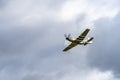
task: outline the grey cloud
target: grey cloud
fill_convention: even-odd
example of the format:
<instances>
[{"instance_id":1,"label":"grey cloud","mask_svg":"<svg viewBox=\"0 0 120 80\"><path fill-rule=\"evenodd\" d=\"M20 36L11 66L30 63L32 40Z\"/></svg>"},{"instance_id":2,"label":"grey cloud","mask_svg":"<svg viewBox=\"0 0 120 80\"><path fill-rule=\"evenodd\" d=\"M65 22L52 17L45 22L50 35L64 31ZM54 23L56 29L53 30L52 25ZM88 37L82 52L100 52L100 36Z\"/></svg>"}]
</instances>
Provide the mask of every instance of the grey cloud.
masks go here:
<instances>
[{"instance_id":1,"label":"grey cloud","mask_svg":"<svg viewBox=\"0 0 120 80\"><path fill-rule=\"evenodd\" d=\"M4 10L0 16L1 16L0 23L0 61L0 75L1 73L0 79L9 80L9 79L14 80L20 80L27 71L40 71L40 69L43 73L45 69L47 70L48 70L54 66L54 64L48 69L47 69L47 65L44 64L44 59L46 60L47 58L51 59L50 54L52 55L52 54L56 52L54 51L56 47L56 46L60 45L61 47L60 43L62 43L61 39L59 38L63 37L64 31L66 31L61 29L66 26L66 24L62 25L60 24L62 23L57 23L54 19L50 19L46 18L41 21L36 21L38 22L34 25L29 24L27 25L21 25L21 22L19 22L20 16L15 15L13 14L9 14L9 11L11 10L6 11ZM50 65L49 61L45 64L49 63ZM55 39L55 41L52 40Z\"/></svg>"},{"instance_id":2,"label":"grey cloud","mask_svg":"<svg viewBox=\"0 0 120 80\"><path fill-rule=\"evenodd\" d=\"M6 6L9 1L10 0L0 0L0 9L1 9L5 6Z\"/></svg>"},{"instance_id":3,"label":"grey cloud","mask_svg":"<svg viewBox=\"0 0 120 80\"><path fill-rule=\"evenodd\" d=\"M26 75L28 74L28 76L24 77L25 80L29 79L33 79L32 78L37 80L38 78L41 79L47 80L47 79L52 76L46 76L46 73L50 73L55 71L59 71L66 66L67 67L71 66L71 59L73 60L72 63L77 66L80 67L80 63L82 62L79 63L78 64L76 60L73 59L75 58L74 54L68 55L66 55L62 54L62 50L64 46L63 47L64 41L64 33L67 32L71 32L72 30L71 28L75 28L73 27L74 23L66 23L62 24L61 22L57 22L53 19L50 20L46 18L48 20L44 20L40 22L33 26L29 25L25 26L20 26L22 25L16 24L14 25L8 22L5 22L9 24L5 24L2 28L1 26L0 37L1 37L0 40L0 63L1 63L0 68L0 74L2 74L4 73L4 75L0 77L0 79L3 79L4 76L6 76L10 79L16 80L17 78L20 80L24 75L22 74L26 73ZM33 72L35 71L40 72L43 74L44 74L42 78L38 76L37 79L35 74L35 77L31 75L31 78L27 72ZM67 60L67 57L69 56L72 58ZM16 75L17 76L12 77L12 75ZM8 80L6 77L5 80ZM4 72L1 72L3 71L4 69ZM68 27L72 27L70 28ZM74 63L75 61L76 63ZM11 75L9 75L10 73ZM53 80L53 77L52 78Z\"/></svg>"},{"instance_id":4,"label":"grey cloud","mask_svg":"<svg viewBox=\"0 0 120 80\"><path fill-rule=\"evenodd\" d=\"M76 22L78 25L81 21L83 25L84 24L86 15L83 14L78 16L78 18L74 21L64 23L56 20L49 15L47 16L43 16L42 21L37 18L35 18L32 22L31 20L29 24L29 21L28 19L28 24L22 24L21 20L25 17L30 13L32 13L33 9L41 9L41 5L48 7L48 9L56 10L59 9L64 2L63 0L62 1L52 0L54 1L48 0L28 0L31 2L30 4L30 8L27 6L26 1L24 4L24 0L18 1L17 3L17 0L13 0L14 3L9 3L14 5L10 8L6 8L0 15L1 19L0 20L0 67L0 79L3 80L30 80L37 80L41 79L46 80L50 79L54 80L59 80L58 78L64 77L64 75L68 73L72 70L73 70L72 66L80 70L86 69L86 65L87 65L84 54L86 50L84 47L77 47L73 50L69 52L67 53L69 54L63 54L62 49L66 46L63 46L64 42L64 33L70 33L68 32L74 33L78 27L76 27ZM15 12L20 9L24 10L17 13ZM53 73L56 72L54 75L50 75ZM15 6L20 5L19 8ZM21 6L22 2L24 5ZM36 5L35 8L32 6ZM15 10L13 9L12 8L17 8ZM98 22L96 25L100 22L98 20ZM4 6L9 6L9 4L7 5Z\"/></svg>"},{"instance_id":5,"label":"grey cloud","mask_svg":"<svg viewBox=\"0 0 120 80\"><path fill-rule=\"evenodd\" d=\"M88 54L88 59L89 63L91 66L100 68L102 70L111 70L115 73L117 73L117 75L120 74L120 66L119 62L120 58L119 59L120 54L118 53L120 53L120 49L119 49L120 47L119 42L120 38L119 34L120 34L119 28L120 30L119 26L120 24L119 20L120 18L120 14L119 14L113 19L106 18L100 19L99 20L95 22L95 28L96 26L95 33L95 39L92 47L89 49Z\"/></svg>"}]
</instances>

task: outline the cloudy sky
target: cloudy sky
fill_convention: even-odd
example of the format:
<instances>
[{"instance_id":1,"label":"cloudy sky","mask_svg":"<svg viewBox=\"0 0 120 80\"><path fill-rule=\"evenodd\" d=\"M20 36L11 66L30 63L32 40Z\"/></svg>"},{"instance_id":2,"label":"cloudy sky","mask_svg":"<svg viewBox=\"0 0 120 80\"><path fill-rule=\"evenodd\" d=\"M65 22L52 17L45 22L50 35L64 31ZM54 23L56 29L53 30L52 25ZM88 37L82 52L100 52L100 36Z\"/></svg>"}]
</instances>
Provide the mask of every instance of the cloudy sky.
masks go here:
<instances>
[{"instance_id":1,"label":"cloudy sky","mask_svg":"<svg viewBox=\"0 0 120 80\"><path fill-rule=\"evenodd\" d=\"M120 47L119 42L120 38L119 33L120 35L120 26L119 28L120 22L120 1L118 0L60 0L0 0L0 80L120 80ZM65 33L70 33L72 37L78 37L83 30L90 27L91 31L87 37L93 36L94 38L93 44L85 46L78 46L67 52L61 52L66 46L66 42L64 36Z\"/></svg>"}]
</instances>

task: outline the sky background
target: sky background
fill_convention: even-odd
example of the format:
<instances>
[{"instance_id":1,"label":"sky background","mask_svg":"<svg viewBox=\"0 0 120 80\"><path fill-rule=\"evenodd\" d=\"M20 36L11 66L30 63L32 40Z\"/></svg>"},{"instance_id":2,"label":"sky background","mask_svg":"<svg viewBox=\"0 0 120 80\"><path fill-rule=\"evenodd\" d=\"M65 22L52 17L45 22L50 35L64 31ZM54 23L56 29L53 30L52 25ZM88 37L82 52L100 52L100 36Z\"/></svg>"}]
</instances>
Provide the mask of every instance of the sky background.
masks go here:
<instances>
[{"instance_id":1,"label":"sky background","mask_svg":"<svg viewBox=\"0 0 120 80\"><path fill-rule=\"evenodd\" d=\"M119 33L120 35L120 26L119 28L120 22L120 1L118 0L60 0L0 0L0 80L120 80L120 47L119 42L120 38ZM64 36L65 33L70 33L72 37L76 38L86 28L90 28L91 30L87 36L88 37L94 36L93 44L85 46L77 46L66 53L61 51L67 46Z\"/></svg>"}]
</instances>

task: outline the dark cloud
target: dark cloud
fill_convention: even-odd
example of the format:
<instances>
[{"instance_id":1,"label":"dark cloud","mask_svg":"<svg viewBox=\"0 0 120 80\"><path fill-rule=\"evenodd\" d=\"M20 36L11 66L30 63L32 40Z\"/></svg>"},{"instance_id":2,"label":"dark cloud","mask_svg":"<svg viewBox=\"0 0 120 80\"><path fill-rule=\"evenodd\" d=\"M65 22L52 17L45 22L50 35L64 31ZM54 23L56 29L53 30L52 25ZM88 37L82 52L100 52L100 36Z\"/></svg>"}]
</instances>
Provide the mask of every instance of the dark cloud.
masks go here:
<instances>
[{"instance_id":1,"label":"dark cloud","mask_svg":"<svg viewBox=\"0 0 120 80\"><path fill-rule=\"evenodd\" d=\"M120 35L120 26L119 28L120 22L119 23L120 17L120 12L115 18L111 19L107 18L103 18L96 21L95 24L96 29L95 30L95 39L93 45L95 45L91 47L88 52L88 59L89 63L91 66L100 68L102 70L111 70L115 73L116 73L120 74L120 66L119 62L120 58L119 59L120 55L120 49L119 49L120 47L119 42L120 38L119 33Z\"/></svg>"}]
</instances>

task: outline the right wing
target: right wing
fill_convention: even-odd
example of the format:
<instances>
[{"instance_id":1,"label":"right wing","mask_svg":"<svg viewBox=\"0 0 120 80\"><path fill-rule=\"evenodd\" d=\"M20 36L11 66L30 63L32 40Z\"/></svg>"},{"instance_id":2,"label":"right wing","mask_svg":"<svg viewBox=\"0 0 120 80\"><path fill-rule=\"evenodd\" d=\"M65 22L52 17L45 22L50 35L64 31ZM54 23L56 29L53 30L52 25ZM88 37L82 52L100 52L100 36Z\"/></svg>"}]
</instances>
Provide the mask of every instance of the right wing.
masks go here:
<instances>
[{"instance_id":1,"label":"right wing","mask_svg":"<svg viewBox=\"0 0 120 80\"><path fill-rule=\"evenodd\" d=\"M72 42L71 44L66 47L63 51L66 51L78 45L79 44L75 43Z\"/></svg>"},{"instance_id":2,"label":"right wing","mask_svg":"<svg viewBox=\"0 0 120 80\"><path fill-rule=\"evenodd\" d=\"M87 29L74 41L79 42L83 41L86 36L90 30L91 29Z\"/></svg>"}]
</instances>

